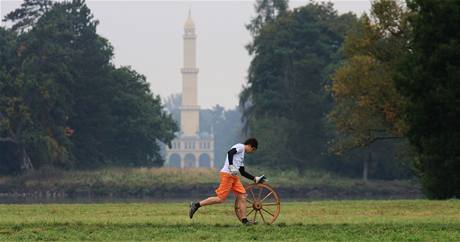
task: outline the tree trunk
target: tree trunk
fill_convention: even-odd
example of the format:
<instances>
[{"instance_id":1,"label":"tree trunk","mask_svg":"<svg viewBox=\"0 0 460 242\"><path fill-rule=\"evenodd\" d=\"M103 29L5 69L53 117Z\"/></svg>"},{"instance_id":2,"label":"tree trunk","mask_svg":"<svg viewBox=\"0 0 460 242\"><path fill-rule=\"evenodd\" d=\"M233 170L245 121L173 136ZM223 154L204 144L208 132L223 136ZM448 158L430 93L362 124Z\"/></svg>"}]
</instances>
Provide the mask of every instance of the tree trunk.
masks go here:
<instances>
[{"instance_id":1,"label":"tree trunk","mask_svg":"<svg viewBox=\"0 0 460 242\"><path fill-rule=\"evenodd\" d=\"M303 161L298 160L296 163L297 163L297 168L299 176L302 177L305 175L305 162Z\"/></svg>"},{"instance_id":2,"label":"tree trunk","mask_svg":"<svg viewBox=\"0 0 460 242\"><path fill-rule=\"evenodd\" d=\"M305 175L305 169L303 167L299 167L298 169L298 173L300 177L304 177Z\"/></svg>"},{"instance_id":3,"label":"tree trunk","mask_svg":"<svg viewBox=\"0 0 460 242\"><path fill-rule=\"evenodd\" d=\"M369 164L372 162L372 154L370 151L368 154L368 159L364 159L363 164L363 181L367 183L368 181Z\"/></svg>"},{"instance_id":4,"label":"tree trunk","mask_svg":"<svg viewBox=\"0 0 460 242\"><path fill-rule=\"evenodd\" d=\"M33 170L34 168L32 163L30 157L23 146L22 148L21 146L20 150L21 154L20 155L21 165L21 169L26 171Z\"/></svg>"},{"instance_id":5,"label":"tree trunk","mask_svg":"<svg viewBox=\"0 0 460 242\"><path fill-rule=\"evenodd\" d=\"M368 160L366 159L364 159L363 166L363 181L367 183L368 179Z\"/></svg>"},{"instance_id":6,"label":"tree trunk","mask_svg":"<svg viewBox=\"0 0 460 242\"><path fill-rule=\"evenodd\" d=\"M17 145L19 152L19 158L20 166L21 170L33 170L34 168L29 155L28 154L24 146L18 140L16 134L20 133L21 127L21 125L18 126L16 132L10 129L7 130L9 136L4 138L0 138L0 142L11 142ZM0 112L0 120L5 118L2 112Z\"/></svg>"}]
</instances>

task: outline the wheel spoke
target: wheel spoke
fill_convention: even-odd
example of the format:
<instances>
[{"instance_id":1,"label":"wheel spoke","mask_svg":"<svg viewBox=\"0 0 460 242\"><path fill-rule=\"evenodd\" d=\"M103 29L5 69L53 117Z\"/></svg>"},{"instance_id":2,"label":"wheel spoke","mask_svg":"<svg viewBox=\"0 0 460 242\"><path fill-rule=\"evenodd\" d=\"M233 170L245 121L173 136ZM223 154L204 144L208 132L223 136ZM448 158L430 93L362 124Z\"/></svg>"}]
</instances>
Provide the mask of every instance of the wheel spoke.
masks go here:
<instances>
[{"instance_id":1,"label":"wheel spoke","mask_svg":"<svg viewBox=\"0 0 460 242\"><path fill-rule=\"evenodd\" d=\"M253 200L252 202L249 198L246 198L247 202L250 202L248 203L253 204Z\"/></svg>"},{"instance_id":2,"label":"wheel spoke","mask_svg":"<svg viewBox=\"0 0 460 242\"><path fill-rule=\"evenodd\" d=\"M269 214L273 217L275 217L273 214L263 208L260 209L262 210ZM261 213L261 215L262 215L262 214Z\"/></svg>"},{"instance_id":3,"label":"wheel spoke","mask_svg":"<svg viewBox=\"0 0 460 242\"><path fill-rule=\"evenodd\" d=\"M257 210L254 214L254 218L253 221L256 222Z\"/></svg>"},{"instance_id":4,"label":"wheel spoke","mask_svg":"<svg viewBox=\"0 0 460 242\"><path fill-rule=\"evenodd\" d=\"M263 203L262 206L274 206L279 205L279 203Z\"/></svg>"},{"instance_id":5,"label":"wheel spoke","mask_svg":"<svg viewBox=\"0 0 460 242\"><path fill-rule=\"evenodd\" d=\"M262 202L269 196L273 193L272 191L264 197L260 202Z\"/></svg>"},{"instance_id":6,"label":"wheel spoke","mask_svg":"<svg viewBox=\"0 0 460 242\"><path fill-rule=\"evenodd\" d=\"M259 212L261 216L264 223L266 223L265 219L260 209Z\"/></svg>"},{"instance_id":7,"label":"wheel spoke","mask_svg":"<svg viewBox=\"0 0 460 242\"><path fill-rule=\"evenodd\" d=\"M258 201L260 201L262 192L263 190L263 188L259 188L258 199Z\"/></svg>"},{"instance_id":8,"label":"wheel spoke","mask_svg":"<svg viewBox=\"0 0 460 242\"><path fill-rule=\"evenodd\" d=\"M250 214L256 210L252 209L247 215L246 217L250 215Z\"/></svg>"},{"instance_id":9,"label":"wheel spoke","mask_svg":"<svg viewBox=\"0 0 460 242\"><path fill-rule=\"evenodd\" d=\"M253 194L253 189L250 189L251 195L252 193L253 201L257 200L255 198L254 192Z\"/></svg>"}]
</instances>

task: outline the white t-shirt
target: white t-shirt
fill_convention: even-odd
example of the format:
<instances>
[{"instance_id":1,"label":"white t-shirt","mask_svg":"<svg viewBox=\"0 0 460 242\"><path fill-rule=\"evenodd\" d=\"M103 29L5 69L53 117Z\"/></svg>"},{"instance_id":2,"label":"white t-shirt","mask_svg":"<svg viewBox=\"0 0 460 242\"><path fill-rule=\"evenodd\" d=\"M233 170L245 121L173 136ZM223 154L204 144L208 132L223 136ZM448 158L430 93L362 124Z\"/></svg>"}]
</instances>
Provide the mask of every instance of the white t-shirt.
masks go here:
<instances>
[{"instance_id":1,"label":"white t-shirt","mask_svg":"<svg viewBox=\"0 0 460 242\"><path fill-rule=\"evenodd\" d=\"M230 150L236 147L237 153L233 155L233 162L232 162L235 168L238 169L242 166L244 166L243 159L244 161L244 152L245 154L244 148L244 144L239 143L232 146ZM229 166L228 154L227 153L226 158L223 168L222 167L221 172L223 172L230 173Z\"/></svg>"}]
</instances>

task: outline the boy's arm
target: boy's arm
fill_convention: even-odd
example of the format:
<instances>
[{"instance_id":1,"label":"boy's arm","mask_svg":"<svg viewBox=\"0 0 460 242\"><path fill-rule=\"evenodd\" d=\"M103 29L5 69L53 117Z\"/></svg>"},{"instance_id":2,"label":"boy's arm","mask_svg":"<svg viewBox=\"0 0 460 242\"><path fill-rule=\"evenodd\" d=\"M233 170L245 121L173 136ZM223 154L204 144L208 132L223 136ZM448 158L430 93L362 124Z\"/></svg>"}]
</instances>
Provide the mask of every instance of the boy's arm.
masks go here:
<instances>
[{"instance_id":1,"label":"boy's arm","mask_svg":"<svg viewBox=\"0 0 460 242\"><path fill-rule=\"evenodd\" d=\"M244 166L241 166L239 169L240 174L250 180L254 181L256 180L254 180L255 178L255 177L247 172L245 170Z\"/></svg>"},{"instance_id":2,"label":"boy's arm","mask_svg":"<svg viewBox=\"0 0 460 242\"><path fill-rule=\"evenodd\" d=\"M229 150L227 154L228 154L228 157L229 165L233 165L233 156L237 153L237 149L235 148L231 148L233 149Z\"/></svg>"}]
</instances>

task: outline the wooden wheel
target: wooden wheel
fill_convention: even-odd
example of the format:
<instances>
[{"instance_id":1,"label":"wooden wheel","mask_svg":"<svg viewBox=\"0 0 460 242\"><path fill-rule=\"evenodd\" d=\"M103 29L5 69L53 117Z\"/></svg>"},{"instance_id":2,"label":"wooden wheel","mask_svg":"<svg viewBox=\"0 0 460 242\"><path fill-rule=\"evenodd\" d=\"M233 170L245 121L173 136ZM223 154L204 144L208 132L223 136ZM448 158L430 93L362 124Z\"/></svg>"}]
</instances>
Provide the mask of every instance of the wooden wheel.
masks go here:
<instances>
[{"instance_id":1,"label":"wooden wheel","mask_svg":"<svg viewBox=\"0 0 460 242\"><path fill-rule=\"evenodd\" d=\"M272 224L277 218L280 212L280 200L279 196L274 189L270 186L266 184L251 184L245 187L247 195L246 204L246 215L248 220L253 222L257 222L258 217L264 224ZM237 217L241 221L240 209L239 208L238 200L236 198L235 203L235 212Z\"/></svg>"}]
</instances>

